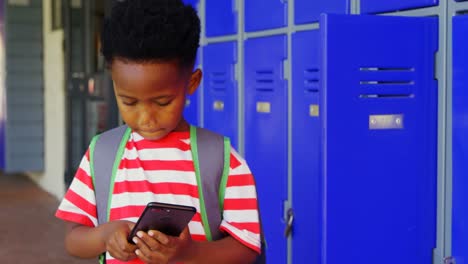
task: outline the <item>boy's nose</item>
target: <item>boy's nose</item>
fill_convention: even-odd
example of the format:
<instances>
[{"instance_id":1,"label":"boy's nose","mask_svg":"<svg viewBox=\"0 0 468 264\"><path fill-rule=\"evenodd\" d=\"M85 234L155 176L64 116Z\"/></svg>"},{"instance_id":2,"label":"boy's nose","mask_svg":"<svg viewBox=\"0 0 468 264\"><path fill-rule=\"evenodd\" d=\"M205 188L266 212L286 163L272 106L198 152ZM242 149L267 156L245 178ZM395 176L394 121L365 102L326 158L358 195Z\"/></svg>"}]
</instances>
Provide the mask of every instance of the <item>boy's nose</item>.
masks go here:
<instances>
[{"instance_id":1,"label":"boy's nose","mask_svg":"<svg viewBox=\"0 0 468 264\"><path fill-rule=\"evenodd\" d=\"M154 129L156 125L157 121L156 120L156 115L154 114L150 111L142 111L144 112L140 114L139 122L139 126L143 129L148 130Z\"/></svg>"}]
</instances>

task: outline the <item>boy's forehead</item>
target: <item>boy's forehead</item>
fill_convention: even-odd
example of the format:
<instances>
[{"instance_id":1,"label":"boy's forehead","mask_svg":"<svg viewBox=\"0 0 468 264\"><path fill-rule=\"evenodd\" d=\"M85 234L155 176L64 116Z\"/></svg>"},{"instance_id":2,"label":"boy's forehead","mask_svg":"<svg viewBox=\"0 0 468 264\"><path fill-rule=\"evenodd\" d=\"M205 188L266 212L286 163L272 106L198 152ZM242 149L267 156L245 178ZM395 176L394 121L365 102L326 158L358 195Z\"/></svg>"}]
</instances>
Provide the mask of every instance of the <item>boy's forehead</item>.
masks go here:
<instances>
[{"instance_id":1,"label":"boy's forehead","mask_svg":"<svg viewBox=\"0 0 468 264\"><path fill-rule=\"evenodd\" d=\"M181 69L181 68L177 62L129 62L117 60L112 63L111 70L114 81L125 85L136 84L147 84L151 83L156 84L167 83L171 83L183 81L188 77L185 71Z\"/></svg>"}]
</instances>

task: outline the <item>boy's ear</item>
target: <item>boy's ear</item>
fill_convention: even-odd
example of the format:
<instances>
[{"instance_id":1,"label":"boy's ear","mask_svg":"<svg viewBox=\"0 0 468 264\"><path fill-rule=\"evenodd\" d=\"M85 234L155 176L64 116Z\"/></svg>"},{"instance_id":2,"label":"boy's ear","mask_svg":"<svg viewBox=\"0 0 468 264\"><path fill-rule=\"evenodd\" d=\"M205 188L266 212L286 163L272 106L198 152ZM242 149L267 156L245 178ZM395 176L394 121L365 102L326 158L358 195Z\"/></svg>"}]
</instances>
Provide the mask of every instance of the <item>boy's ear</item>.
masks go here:
<instances>
[{"instance_id":1,"label":"boy's ear","mask_svg":"<svg viewBox=\"0 0 468 264\"><path fill-rule=\"evenodd\" d=\"M200 84L202 79L202 72L200 69L196 69L191 75L187 90L187 92L190 96L191 95L196 91Z\"/></svg>"}]
</instances>

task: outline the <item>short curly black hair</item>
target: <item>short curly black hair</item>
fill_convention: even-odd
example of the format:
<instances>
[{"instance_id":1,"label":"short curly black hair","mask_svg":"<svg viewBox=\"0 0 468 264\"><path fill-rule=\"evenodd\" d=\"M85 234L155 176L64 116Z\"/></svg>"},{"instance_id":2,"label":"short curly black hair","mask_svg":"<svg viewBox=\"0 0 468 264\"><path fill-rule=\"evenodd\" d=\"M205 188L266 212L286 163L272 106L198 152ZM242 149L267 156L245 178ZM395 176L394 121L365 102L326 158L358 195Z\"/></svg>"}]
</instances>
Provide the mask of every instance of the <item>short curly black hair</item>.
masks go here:
<instances>
[{"instance_id":1,"label":"short curly black hair","mask_svg":"<svg viewBox=\"0 0 468 264\"><path fill-rule=\"evenodd\" d=\"M194 65L199 44L200 34L200 21L195 10L191 5L185 4L180 0L116 0L109 17L105 19L101 39L102 43L101 50L107 64L111 66L115 58L133 62L152 62L177 60L180 66L190 67Z\"/></svg>"}]
</instances>

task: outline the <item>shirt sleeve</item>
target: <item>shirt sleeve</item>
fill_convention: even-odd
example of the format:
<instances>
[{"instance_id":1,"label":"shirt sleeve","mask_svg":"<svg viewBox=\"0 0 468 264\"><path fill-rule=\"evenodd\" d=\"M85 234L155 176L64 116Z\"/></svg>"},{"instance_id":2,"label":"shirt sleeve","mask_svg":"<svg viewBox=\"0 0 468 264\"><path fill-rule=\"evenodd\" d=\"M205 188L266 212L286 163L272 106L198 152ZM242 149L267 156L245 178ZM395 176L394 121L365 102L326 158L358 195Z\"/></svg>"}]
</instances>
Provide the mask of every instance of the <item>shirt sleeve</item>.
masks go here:
<instances>
[{"instance_id":1,"label":"shirt sleeve","mask_svg":"<svg viewBox=\"0 0 468 264\"><path fill-rule=\"evenodd\" d=\"M260 231L259 217L256 188L254 178L245 160L231 147L230 164L230 169L225 193L224 204L223 219L219 229L228 233L234 238L246 246L254 250L260 254L261 250Z\"/></svg>"},{"instance_id":2,"label":"shirt sleeve","mask_svg":"<svg viewBox=\"0 0 468 264\"><path fill-rule=\"evenodd\" d=\"M67 221L72 222L91 227L97 226L97 214L94 189L93 183L90 171L89 156L89 149L84 156L72 182L56 212L55 216L60 219Z\"/></svg>"}]
</instances>

